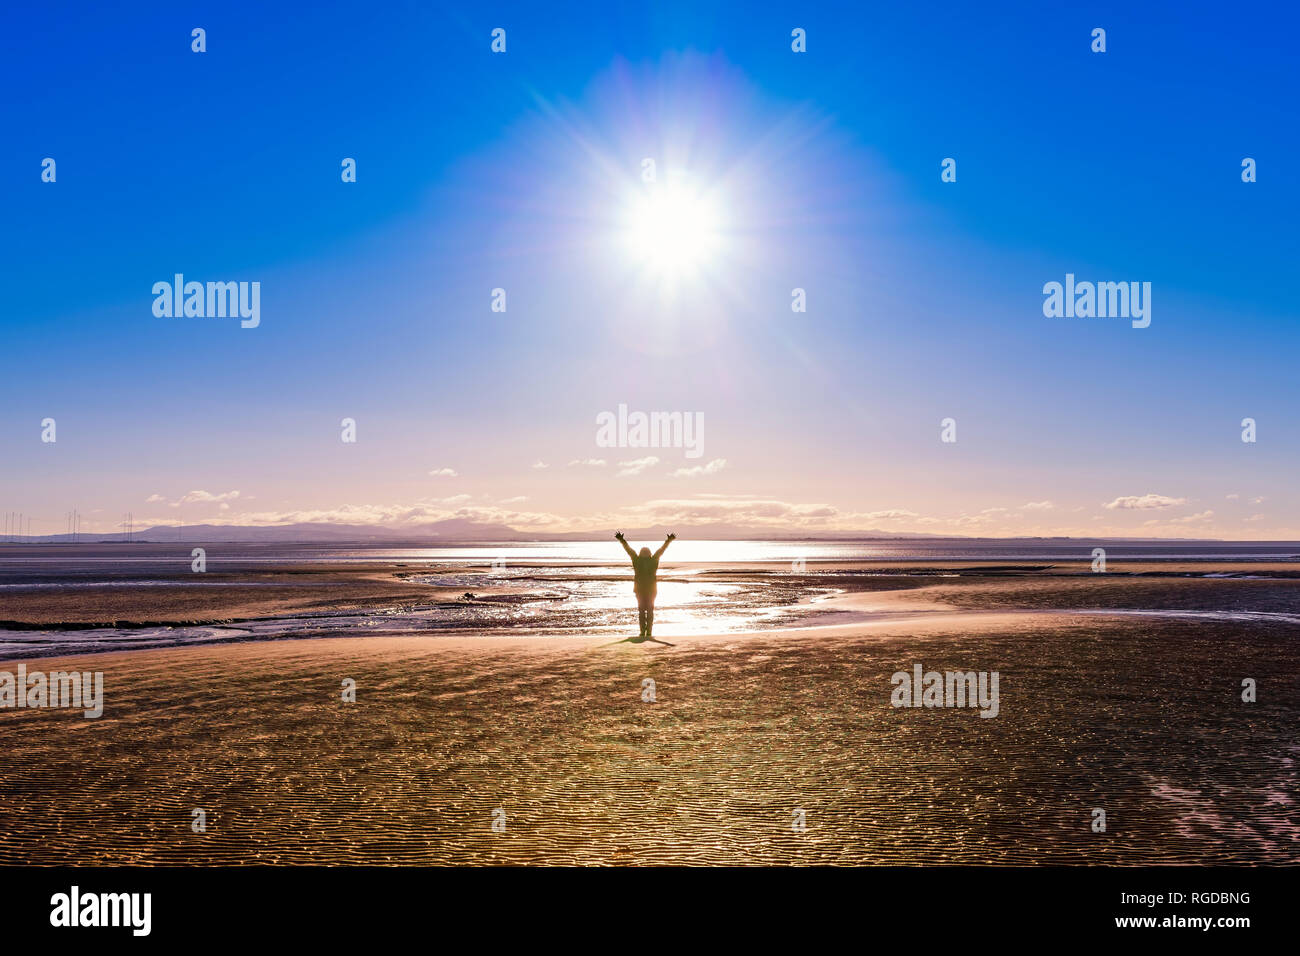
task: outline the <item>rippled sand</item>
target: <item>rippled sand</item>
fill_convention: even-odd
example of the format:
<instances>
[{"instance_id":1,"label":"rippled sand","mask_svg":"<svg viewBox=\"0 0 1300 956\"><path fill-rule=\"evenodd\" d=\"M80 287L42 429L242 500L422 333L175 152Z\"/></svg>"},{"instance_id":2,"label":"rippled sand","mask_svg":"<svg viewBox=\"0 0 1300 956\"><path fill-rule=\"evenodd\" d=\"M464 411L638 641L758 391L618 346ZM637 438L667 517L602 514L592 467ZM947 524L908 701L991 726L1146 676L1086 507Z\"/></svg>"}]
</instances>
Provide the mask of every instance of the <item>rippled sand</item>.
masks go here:
<instances>
[{"instance_id":1,"label":"rippled sand","mask_svg":"<svg viewBox=\"0 0 1300 956\"><path fill-rule=\"evenodd\" d=\"M26 664L33 669L75 666L105 672L106 713L98 721L59 711L0 711L6 769L0 780L0 863L436 863L545 864L970 863L1300 863L1298 792L1300 644L1294 631L1262 625L979 613L804 631L677 639L677 647L605 643L592 638L403 637L312 640L105 654ZM890 708L890 674L919 662L927 668L1000 671L1001 715L981 720L974 710ZM1259 703L1243 704L1238 695L1243 676L1259 681ZM339 701L344 677L358 681L358 703ZM193 808L207 810L208 833L190 832ZM1107 833L1089 830L1095 806L1108 812ZM657 703L641 701L644 678L656 682ZM795 808L806 811L807 832L791 829ZM496 808L505 810L505 832L490 827Z\"/></svg>"}]
</instances>

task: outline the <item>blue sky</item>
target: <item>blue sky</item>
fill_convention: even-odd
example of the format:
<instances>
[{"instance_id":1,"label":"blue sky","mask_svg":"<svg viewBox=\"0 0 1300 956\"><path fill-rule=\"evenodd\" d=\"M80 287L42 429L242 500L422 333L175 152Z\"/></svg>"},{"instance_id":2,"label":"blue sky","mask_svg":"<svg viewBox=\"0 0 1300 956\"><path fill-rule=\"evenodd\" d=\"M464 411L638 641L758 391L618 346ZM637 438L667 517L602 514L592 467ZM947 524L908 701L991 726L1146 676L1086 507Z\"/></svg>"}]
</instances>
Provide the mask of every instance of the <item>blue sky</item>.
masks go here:
<instances>
[{"instance_id":1,"label":"blue sky","mask_svg":"<svg viewBox=\"0 0 1300 956\"><path fill-rule=\"evenodd\" d=\"M355 520L402 524L458 515L548 530L714 519L775 526L967 533L1300 537L1293 478L1300 463L1296 241L1294 12L1281 5L1230 9L1201 4L957 5L684 4L314 5L309 15L234 3L84 9L60 4L15 8L0 46L4 284L0 507L36 517L35 531L55 532L75 504L95 530L110 530L129 509L140 522ZM716 250L670 291L624 248L625 208L647 156L720 208ZM594 416L618 406L700 412L707 422L704 460L685 460L679 449L597 448ZM151 286L179 271L191 279L260 281L262 324L153 316ZM1042 286L1070 272L1082 279L1152 282L1152 324L1042 316ZM358 443L339 442L341 418L358 420ZM957 443L938 441L942 418L957 419ZM357 159L358 182L340 182L341 158ZM940 182L942 158L957 159L957 183ZM1258 420L1258 442L1240 441L1242 418ZM492 28L507 30L507 53L490 52ZM808 312L790 312L793 287L807 290ZM58 421L55 445L39 441L44 417ZM1245 156L1258 161L1258 183L1240 181ZM192 28L207 30L207 53L190 51ZM792 28L807 30L807 53L790 51ZM1092 28L1107 30L1107 52L1090 52ZM41 182L42 158L57 160L57 182ZM488 308L495 287L507 289L506 313ZM705 475L680 471L721 460Z\"/></svg>"}]
</instances>

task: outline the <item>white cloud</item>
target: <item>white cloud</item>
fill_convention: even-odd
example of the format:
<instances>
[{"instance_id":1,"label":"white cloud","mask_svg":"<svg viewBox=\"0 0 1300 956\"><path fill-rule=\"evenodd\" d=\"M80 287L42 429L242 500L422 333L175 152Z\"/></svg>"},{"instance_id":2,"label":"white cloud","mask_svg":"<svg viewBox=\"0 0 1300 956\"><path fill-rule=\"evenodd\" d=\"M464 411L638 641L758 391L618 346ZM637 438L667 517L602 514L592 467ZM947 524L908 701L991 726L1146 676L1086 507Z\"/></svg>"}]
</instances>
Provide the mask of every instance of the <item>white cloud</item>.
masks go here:
<instances>
[{"instance_id":1,"label":"white cloud","mask_svg":"<svg viewBox=\"0 0 1300 956\"><path fill-rule=\"evenodd\" d=\"M236 490L215 494L202 490L196 490L190 492L179 499L179 503L214 502L229 501L240 498L240 492Z\"/></svg>"},{"instance_id":2,"label":"white cloud","mask_svg":"<svg viewBox=\"0 0 1300 956\"><path fill-rule=\"evenodd\" d=\"M1021 506L1022 510L1035 511L1053 510L1057 506L1049 500L1034 502L1028 502Z\"/></svg>"},{"instance_id":3,"label":"white cloud","mask_svg":"<svg viewBox=\"0 0 1300 956\"><path fill-rule=\"evenodd\" d=\"M428 471L429 476L434 477L458 477L458 473L453 468L444 467Z\"/></svg>"},{"instance_id":4,"label":"white cloud","mask_svg":"<svg viewBox=\"0 0 1300 956\"><path fill-rule=\"evenodd\" d=\"M1186 504L1187 498L1175 498L1153 494L1147 494L1142 496L1127 496L1119 497L1103 506L1109 510L1144 510L1159 509Z\"/></svg>"},{"instance_id":5,"label":"white cloud","mask_svg":"<svg viewBox=\"0 0 1300 956\"><path fill-rule=\"evenodd\" d=\"M833 507L825 504L796 504L773 499L744 496L732 498L716 495L700 495L681 499L658 499L650 501L637 510L649 523L726 522L772 526L826 527L829 519L847 517Z\"/></svg>"},{"instance_id":6,"label":"white cloud","mask_svg":"<svg viewBox=\"0 0 1300 956\"><path fill-rule=\"evenodd\" d=\"M726 465L726 459L720 458L711 460L705 465L686 468L680 468L669 474L670 478L688 478L719 473Z\"/></svg>"},{"instance_id":7,"label":"white cloud","mask_svg":"<svg viewBox=\"0 0 1300 956\"><path fill-rule=\"evenodd\" d=\"M163 495L153 494L146 499L146 503L167 503L170 508L177 508L184 504L215 504L222 505L224 511L228 506L228 502L241 498L241 493L237 490L214 494L204 490L193 490L173 501L168 501Z\"/></svg>"},{"instance_id":8,"label":"white cloud","mask_svg":"<svg viewBox=\"0 0 1300 956\"><path fill-rule=\"evenodd\" d=\"M541 470L549 468L549 465L543 461L539 460L530 467L535 470Z\"/></svg>"},{"instance_id":9,"label":"white cloud","mask_svg":"<svg viewBox=\"0 0 1300 956\"><path fill-rule=\"evenodd\" d=\"M569 517L543 512L524 512L498 506L471 506L463 503L471 496L458 495L443 499L423 499L413 504L363 505L344 505L336 508L266 512L247 512L223 517L222 524L254 526L269 526L302 523L332 523L414 528L450 519L461 519L484 523L505 524L521 529L550 530L573 530L574 522Z\"/></svg>"},{"instance_id":10,"label":"white cloud","mask_svg":"<svg viewBox=\"0 0 1300 956\"><path fill-rule=\"evenodd\" d=\"M1199 523L1210 519L1215 515L1211 509L1202 512L1174 518L1158 519L1154 518L1142 523L1144 528L1167 527Z\"/></svg>"},{"instance_id":11,"label":"white cloud","mask_svg":"<svg viewBox=\"0 0 1300 956\"><path fill-rule=\"evenodd\" d=\"M497 501L482 495L427 496L413 502L354 504L316 510L251 511L245 503L253 499L241 493L228 512L212 509L203 519L222 525L270 526L314 522L365 525L416 531L450 519L505 525L529 532L600 532L613 527L678 527L708 524L733 525L758 530L819 532L868 530L881 527L900 532L923 530L944 533L1003 533L1018 516L1018 510L990 509L946 516L924 515L899 507L863 512L843 510L827 503L787 500L754 494L684 493L671 497L631 503L609 510L587 507L581 515L552 513L544 510L523 510L527 497L520 495ZM1210 511L1159 521L1162 511L1145 511L1153 532L1185 536L1189 530L1200 536L1219 529ZM1095 532L1122 534L1133 529L1105 528L1107 516L1085 517L1075 516ZM1266 517L1260 514L1248 520L1250 529L1235 525L1240 534L1265 529ZM1080 533L1079 524L1066 528L1028 529L1033 534ZM209 500L220 496L204 493Z\"/></svg>"},{"instance_id":12,"label":"white cloud","mask_svg":"<svg viewBox=\"0 0 1300 956\"><path fill-rule=\"evenodd\" d=\"M607 463L604 459L576 459L568 462L568 467L605 467Z\"/></svg>"},{"instance_id":13,"label":"white cloud","mask_svg":"<svg viewBox=\"0 0 1300 956\"><path fill-rule=\"evenodd\" d=\"M658 464L660 459L654 456L648 456L642 458L619 462L620 470L617 474L619 477L632 476L638 475Z\"/></svg>"}]
</instances>

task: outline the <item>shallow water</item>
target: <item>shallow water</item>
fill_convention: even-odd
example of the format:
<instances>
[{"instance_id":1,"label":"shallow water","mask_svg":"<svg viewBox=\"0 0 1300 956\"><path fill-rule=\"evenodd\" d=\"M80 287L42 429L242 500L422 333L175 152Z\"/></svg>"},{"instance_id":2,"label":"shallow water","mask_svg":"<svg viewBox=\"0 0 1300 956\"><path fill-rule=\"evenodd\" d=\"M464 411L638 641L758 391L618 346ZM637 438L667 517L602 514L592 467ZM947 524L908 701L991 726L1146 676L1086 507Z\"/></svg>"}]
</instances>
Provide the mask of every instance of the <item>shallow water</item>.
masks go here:
<instances>
[{"instance_id":1,"label":"shallow water","mask_svg":"<svg viewBox=\"0 0 1300 956\"><path fill-rule=\"evenodd\" d=\"M622 561L621 551L613 540L529 543L511 542L424 546L253 543L179 540L123 544L16 544L0 542L0 581L65 578L72 575L113 570L138 577L150 573L160 576L188 569L193 546L204 547L210 570L238 571L280 564L356 564L382 562L443 565L504 561L510 565L574 567ZM666 565L699 564L721 566L755 563L790 566L793 561L836 562L1022 561L1027 562L1092 561L1092 549L1100 543L1087 539L1007 540L934 538L922 539L831 541L807 540L772 541L676 540L666 555ZM1300 542L1105 542L1108 561L1211 561L1262 562L1300 559Z\"/></svg>"},{"instance_id":2,"label":"shallow water","mask_svg":"<svg viewBox=\"0 0 1300 956\"><path fill-rule=\"evenodd\" d=\"M412 573L406 580L443 589L464 587L466 596L460 600L288 615L234 623L185 626L108 627L35 630L0 630L0 659L116 650L289 638L399 634L461 630L494 631L526 630L531 634L595 634L628 635L636 632L636 606L630 581L620 567L586 567L576 574L542 573L532 569L485 570L459 569L451 573ZM750 574L734 580L686 571L660 581L656 603L655 636L669 638L675 634L720 634L791 625L828 598L844 592L839 588L810 584L787 575L755 581ZM174 583L145 581L117 582L116 587L155 587ZM82 582L47 587L87 587Z\"/></svg>"},{"instance_id":3,"label":"shallow water","mask_svg":"<svg viewBox=\"0 0 1300 956\"><path fill-rule=\"evenodd\" d=\"M208 570L221 578L189 573L189 545L9 546L0 549L0 608L6 595L76 592L92 608L101 593L158 591L157 607L167 608L166 592L178 588L294 588L298 582L282 574L274 584L257 578L271 567L365 563L388 566L409 583L429 586L430 600L223 622L198 616L192 625L125 627L65 627L0 629L0 660L99 651L293 638L463 631L628 636L636 632L636 607L627 563L611 561L612 541L418 548L208 544ZM832 565L808 572L802 563L867 558L903 562L956 550L962 559L1080 557L1083 550L1064 552L1062 542L697 542L675 542L669 557L685 564L665 564L656 604L655 637L665 639L688 634L721 635L777 627L856 622L872 614L827 608L826 600L851 591L954 583L958 606L1009 611L1051 610L1074 614L1124 615L1284 626L1300 625L1300 589L1295 578L1225 571L1211 563L1204 572L1182 570L1168 576L1122 575L1052 574L1050 564L962 570L932 566L861 570ZM1242 545L1218 543L1131 546L1132 557L1150 560L1166 550L1185 560L1224 550L1235 560L1262 561L1300 547L1286 542ZM173 621L162 611L145 621ZM465 596L447 601L445 592L455 589ZM1111 546L1112 562L1126 549ZM741 560L752 564L748 570L733 570ZM1182 585L1200 577L1193 589Z\"/></svg>"}]
</instances>

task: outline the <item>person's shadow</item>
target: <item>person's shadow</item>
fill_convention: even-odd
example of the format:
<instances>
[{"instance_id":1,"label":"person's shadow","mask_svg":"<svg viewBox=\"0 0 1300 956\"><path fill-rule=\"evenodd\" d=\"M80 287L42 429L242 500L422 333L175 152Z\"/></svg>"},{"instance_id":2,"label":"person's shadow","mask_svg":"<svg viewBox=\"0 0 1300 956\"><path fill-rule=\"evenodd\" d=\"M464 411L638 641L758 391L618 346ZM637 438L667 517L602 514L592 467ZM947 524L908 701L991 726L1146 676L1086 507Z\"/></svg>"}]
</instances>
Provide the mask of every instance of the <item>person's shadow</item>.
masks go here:
<instances>
[{"instance_id":1,"label":"person's shadow","mask_svg":"<svg viewBox=\"0 0 1300 956\"><path fill-rule=\"evenodd\" d=\"M610 642L597 647L607 647L619 644L626 643L638 644L648 642L659 644L665 646L674 647L677 645L649 637L636 636Z\"/></svg>"}]
</instances>

